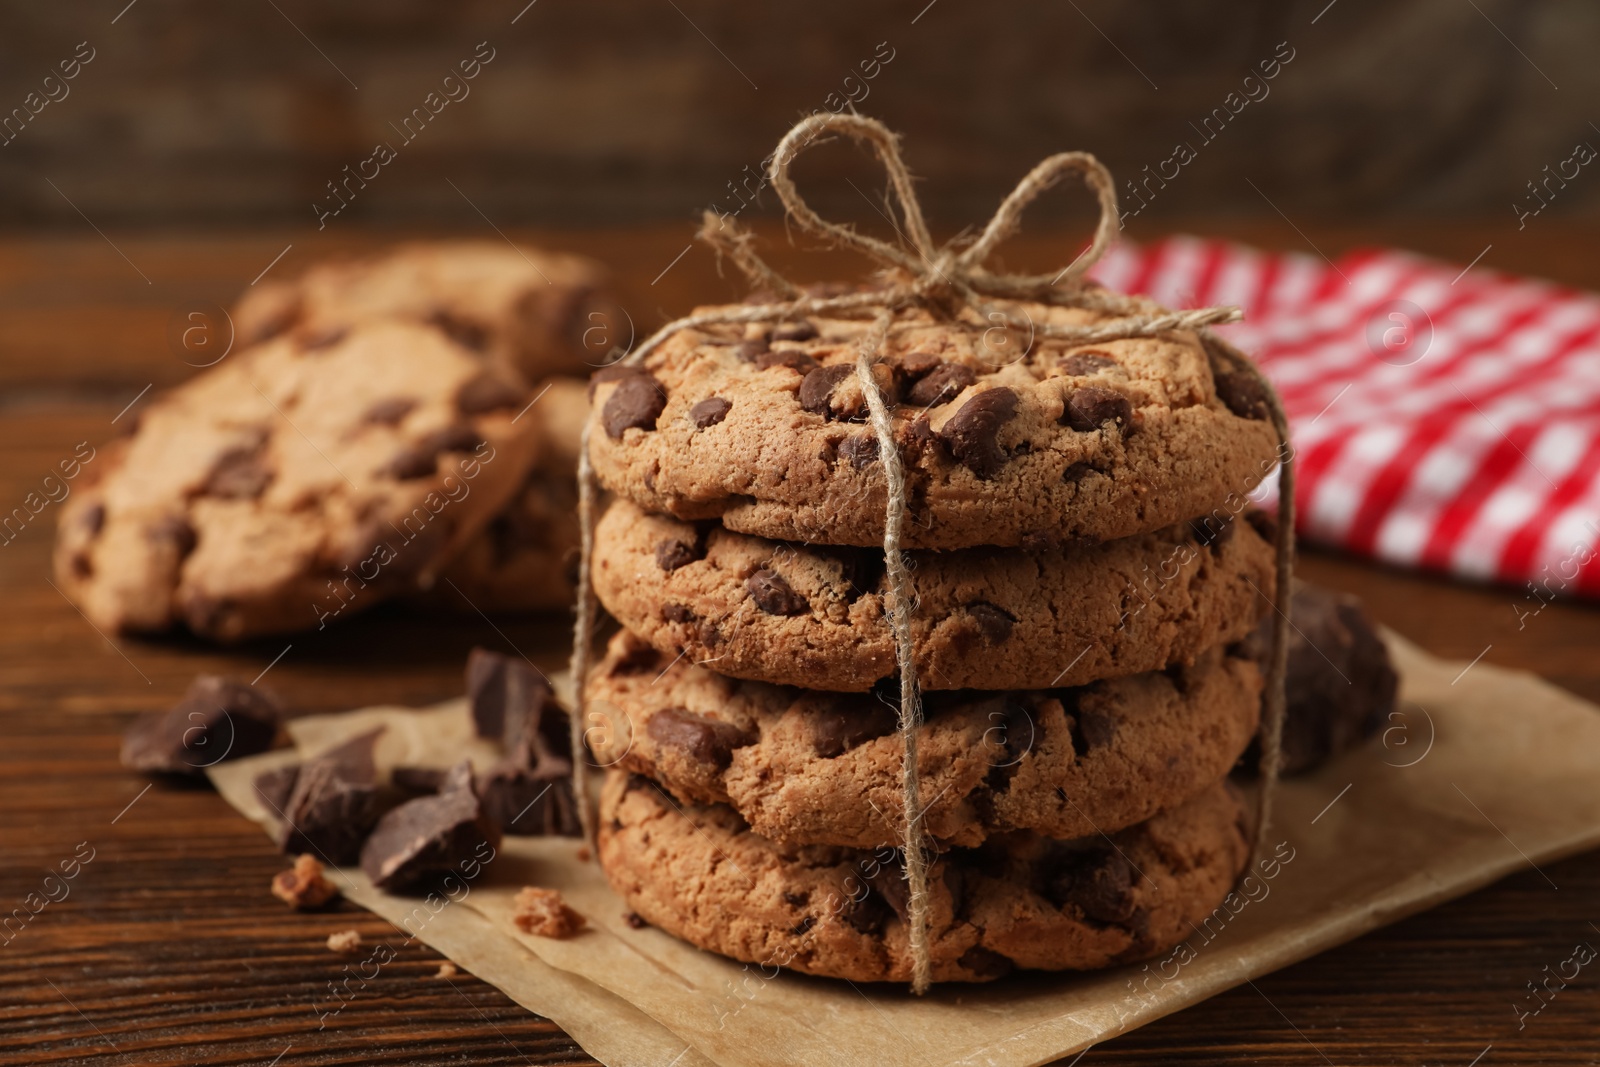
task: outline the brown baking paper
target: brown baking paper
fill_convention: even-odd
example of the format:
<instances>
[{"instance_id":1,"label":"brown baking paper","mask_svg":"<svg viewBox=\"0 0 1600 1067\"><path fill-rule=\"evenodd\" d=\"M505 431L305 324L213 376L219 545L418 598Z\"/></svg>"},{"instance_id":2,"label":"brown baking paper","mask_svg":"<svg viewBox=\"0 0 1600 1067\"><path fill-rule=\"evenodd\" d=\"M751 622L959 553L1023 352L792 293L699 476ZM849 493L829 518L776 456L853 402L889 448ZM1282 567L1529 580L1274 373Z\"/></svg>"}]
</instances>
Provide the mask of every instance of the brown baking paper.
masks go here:
<instances>
[{"instance_id":1,"label":"brown baking paper","mask_svg":"<svg viewBox=\"0 0 1600 1067\"><path fill-rule=\"evenodd\" d=\"M634 930L594 864L579 862L573 840L510 838L465 899L440 911L417 935L521 1003L564 1026L593 1056L608 1064L680 1064L893 1067L942 1063L1025 1067L1066 1056L1363 933L1523 869L1600 845L1600 709L1523 672L1437 660L1392 633L1388 642L1402 675L1401 707L1375 740L1308 776L1282 784L1271 837L1278 850L1184 946L1150 962L1092 974L1020 974L991 985L944 985L917 999L898 987L856 985L749 966L701 952L655 929ZM379 721L389 726L379 761L442 764L472 743L463 701L420 712L391 708L298 720L290 728L301 751L314 752ZM510 922L512 896L525 883L558 888L592 928L566 942L524 936ZM250 817L263 818L249 785L258 769L285 756L275 753L214 768L213 778L229 801ZM375 892L357 873L341 872L352 884L346 895L395 922L416 904ZM452 720L451 745L441 740L440 723Z\"/></svg>"}]
</instances>

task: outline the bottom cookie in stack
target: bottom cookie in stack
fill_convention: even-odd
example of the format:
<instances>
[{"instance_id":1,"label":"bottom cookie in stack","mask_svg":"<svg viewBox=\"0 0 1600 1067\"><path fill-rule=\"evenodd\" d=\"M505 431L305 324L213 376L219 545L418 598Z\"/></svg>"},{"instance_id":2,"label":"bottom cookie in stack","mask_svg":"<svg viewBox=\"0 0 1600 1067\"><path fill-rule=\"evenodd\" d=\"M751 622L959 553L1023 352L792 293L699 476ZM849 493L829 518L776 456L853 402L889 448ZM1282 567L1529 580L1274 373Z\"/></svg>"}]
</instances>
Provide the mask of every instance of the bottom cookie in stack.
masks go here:
<instances>
[{"instance_id":1,"label":"bottom cookie in stack","mask_svg":"<svg viewBox=\"0 0 1600 1067\"><path fill-rule=\"evenodd\" d=\"M1016 970L1087 970L1156 956L1185 939L1220 905L1249 859L1250 811L1235 786L1223 779L1177 807L1112 834L1062 841L1024 832L995 836L976 848L945 851L929 867L930 955L934 981L990 981ZM912 976L904 881L897 850L783 845L753 832L730 806L679 804L647 777L612 770L601 793L599 858L612 885L642 919L692 944L747 962L856 981L906 981Z\"/></svg>"}]
</instances>

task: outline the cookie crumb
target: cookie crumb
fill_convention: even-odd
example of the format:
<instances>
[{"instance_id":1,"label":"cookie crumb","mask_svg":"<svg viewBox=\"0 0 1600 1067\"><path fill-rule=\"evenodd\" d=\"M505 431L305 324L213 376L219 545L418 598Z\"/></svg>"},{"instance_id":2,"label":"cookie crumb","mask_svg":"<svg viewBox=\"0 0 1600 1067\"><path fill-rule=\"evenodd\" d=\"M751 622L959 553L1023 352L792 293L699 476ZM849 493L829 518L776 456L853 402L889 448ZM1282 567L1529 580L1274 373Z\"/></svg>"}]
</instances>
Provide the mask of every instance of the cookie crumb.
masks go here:
<instances>
[{"instance_id":1,"label":"cookie crumb","mask_svg":"<svg viewBox=\"0 0 1600 1067\"><path fill-rule=\"evenodd\" d=\"M539 887L524 887L515 898L514 922L519 929L532 935L559 939L569 937L583 929L586 924L585 918L567 905L558 891Z\"/></svg>"},{"instance_id":2,"label":"cookie crumb","mask_svg":"<svg viewBox=\"0 0 1600 1067\"><path fill-rule=\"evenodd\" d=\"M457 965L447 960L440 963L439 967L434 976L435 978L446 979L455 977L459 972Z\"/></svg>"},{"instance_id":3,"label":"cookie crumb","mask_svg":"<svg viewBox=\"0 0 1600 1067\"><path fill-rule=\"evenodd\" d=\"M322 864L311 854L303 854L296 858L292 868L281 872L274 877L271 886L272 894L299 911L321 907L339 896L339 889L324 877Z\"/></svg>"},{"instance_id":4,"label":"cookie crumb","mask_svg":"<svg viewBox=\"0 0 1600 1067\"><path fill-rule=\"evenodd\" d=\"M576 852L576 858L581 862L588 862L593 857L588 847L584 846L580 846Z\"/></svg>"},{"instance_id":5,"label":"cookie crumb","mask_svg":"<svg viewBox=\"0 0 1600 1067\"><path fill-rule=\"evenodd\" d=\"M641 916L636 912L630 911L624 914L624 919L628 926L633 929L643 929L648 927L649 923Z\"/></svg>"},{"instance_id":6,"label":"cookie crumb","mask_svg":"<svg viewBox=\"0 0 1600 1067\"><path fill-rule=\"evenodd\" d=\"M362 942L360 933L352 928L329 935L326 946L332 951L344 954L352 954L358 950Z\"/></svg>"}]
</instances>

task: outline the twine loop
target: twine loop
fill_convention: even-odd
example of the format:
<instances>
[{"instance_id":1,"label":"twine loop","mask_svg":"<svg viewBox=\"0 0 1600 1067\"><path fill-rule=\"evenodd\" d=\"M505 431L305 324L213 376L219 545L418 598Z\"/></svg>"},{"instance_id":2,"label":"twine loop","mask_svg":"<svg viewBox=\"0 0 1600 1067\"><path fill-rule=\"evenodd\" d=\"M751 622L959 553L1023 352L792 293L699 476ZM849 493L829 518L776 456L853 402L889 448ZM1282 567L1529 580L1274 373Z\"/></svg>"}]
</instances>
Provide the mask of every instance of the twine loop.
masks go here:
<instances>
[{"instance_id":1,"label":"twine loop","mask_svg":"<svg viewBox=\"0 0 1600 1067\"><path fill-rule=\"evenodd\" d=\"M820 312L870 319L854 361L887 487L883 548L892 607L886 609L895 643L900 686L898 731L903 744L902 783L904 818L902 849L908 888L907 918L912 990L920 995L931 986L928 880L930 862L924 832L916 737L923 720L911 628L915 589L900 543L908 507L904 462L894 435L891 411L873 373L901 309L918 307L950 319L969 307L986 322L1027 329L1034 335L1085 343L1153 335L1176 330L1201 330L1213 344L1226 344L1205 328L1241 319L1237 307L1212 307L1173 312L1144 297L1114 293L1092 284L1085 276L1118 236L1119 218L1113 178L1095 157L1085 152L1061 152L1040 162L1013 188L977 237L935 247L895 134L877 120L853 114L818 114L802 120L784 136L772 158L768 177L792 224L823 240L858 251L881 268L882 285L832 297L810 295L767 264L755 250L753 235L735 222L705 211L698 237L737 266L756 287L777 295L777 302L704 309L670 322L620 360L635 365L667 339L685 329L709 325L785 321ZM789 172L795 158L829 134L841 134L868 145L881 161L898 208L898 245L822 218L801 196ZM1037 197L1068 177L1079 177L1096 196L1100 213L1091 243L1065 267L1052 274L999 274L986 266L1000 244L1019 229L1022 213ZM1284 450L1279 508L1274 632L1266 698L1255 852L1260 850L1280 761L1293 519L1293 485L1287 421L1276 394L1252 362L1237 353L1239 365L1261 383ZM585 423L579 455L580 561L572 669L577 695L571 722L575 780L585 832L593 837L583 736L584 690L591 662L596 605L591 579L594 514L598 486L589 452L590 420ZM1020 319L1008 304L1021 302L1082 309L1116 317L1082 325Z\"/></svg>"}]
</instances>

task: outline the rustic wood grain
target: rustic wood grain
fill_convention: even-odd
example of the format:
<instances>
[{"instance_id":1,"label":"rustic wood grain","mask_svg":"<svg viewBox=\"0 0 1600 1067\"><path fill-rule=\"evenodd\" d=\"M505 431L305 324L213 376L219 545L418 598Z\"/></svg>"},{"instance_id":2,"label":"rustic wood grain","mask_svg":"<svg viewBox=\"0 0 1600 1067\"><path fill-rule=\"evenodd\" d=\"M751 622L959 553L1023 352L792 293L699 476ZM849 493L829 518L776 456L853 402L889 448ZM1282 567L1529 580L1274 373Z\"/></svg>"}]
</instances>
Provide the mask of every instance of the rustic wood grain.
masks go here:
<instances>
[{"instance_id":1,"label":"rustic wood grain","mask_svg":"<svg viewBox=\"0 0 1600 1067\"><path fill-rule=\"evenodd\" d=\"M348 959L324 948L328 933L352 927L374 940L393 932L387 923L347 904L327 915L293 916L266 890L282 862L262 834L209 791L131 775L117 765L118 734L136 711L169 706L201 669L252 678L292 645L264 679L300 711L323 712L379 702L422 704L458 693L465 651L475 644L522 651L552 667L564 658L564 618L496 619L383 608L326 631L220 650L185 639L105 641L46 581L53 517L48 511L0 554L0 913L16 907L83 841L96 851L62 902L49 904L0 947L0 1064L556 1064L592 1062L558 1029L467 974L437 980L438 954L413 943L322 1030L317 1012ZM1600 976L1586 971L1519 1031L1513 1006L1581 940L1600 945L1600 853L1545 866L1550 881L1528 868L1477 894L1377 932L1092 1050L1082 1063L1455 1064L1513 1064L1595 1062ZM166 294L195 291L220 300L245 285L291 238L279 236L131 241L123 247L162 288L158 297L101 241L12 240L0 245L0 501L16 500L79 441L104 441L113 418L143 385L189 373L163 346ZM1528 669L1600 702L1600 612L1590 605L1554 604L1519 630L1513 589L1469 586L1307 551L1300 562L1304 577L1362 594L1378 617L1437 654L1487 662ZM642 318L683 310L698 293L722 291L711 258L697 250L650 286L687 238L683 228L569 234L560 242L634 264L621 281ZM1579 234L1509 240L1500 263L1600 287L1592 241ZM1391 237L1465 262L1498 230L1480 226ZM1310 234L1329 253L1382 235L1324 227ZM1043 264L1070 241L1037 239L1013 250L1018 262ZM1285 226L1227 230L1255 242L1291 246L1301 239ZM807 269L842 270L844 259L821 259Z\"/></svg>"}]
</instances>

